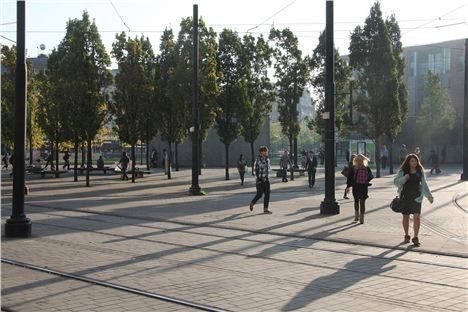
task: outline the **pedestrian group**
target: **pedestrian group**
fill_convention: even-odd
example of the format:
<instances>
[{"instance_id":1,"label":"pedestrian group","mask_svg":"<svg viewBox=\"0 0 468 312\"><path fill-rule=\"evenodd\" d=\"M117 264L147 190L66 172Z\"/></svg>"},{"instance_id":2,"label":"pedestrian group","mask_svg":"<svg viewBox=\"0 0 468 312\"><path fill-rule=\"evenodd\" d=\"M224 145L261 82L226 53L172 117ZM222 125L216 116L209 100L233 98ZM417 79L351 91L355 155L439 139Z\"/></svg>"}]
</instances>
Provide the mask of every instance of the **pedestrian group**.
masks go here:
<instances>
[{"instance_id":1,"label":"pedestrian group","mask_svg":"<svg viewBox=\"0 0 468 312\"><path fill-rule=\"evenodd\" d=\"M405 145L402 143L399 154L401 165L398 172L394 178L394 184L403 204L402 212L403 242L408 243L412 242L414 246L420 246L419 236L421 207L423 198L427 198L431 204L434 200L426 179L424 169L421 163L421 148L416 147L414 153L408 153ZM346 177L346 186L343 198L348 199L348 194L351 189L354 205L354 221L364 225L366 209L366 201L369 196L369 187L374 176L369 166L370 159L362 154L354 154L349 156L348 165L344 167L341 173ZM266 215L272 213L269 208L270 194L270 188L269 173L271 165L267 146L262 146L259 150L259 154L254 163L254 169L256 193L249 206L249 210L253 211L255 203L263 197L263 211ZM304 167L308 174L308 188L314 188L315 178L318 162L314 152L308 152ZM283 182L287 182L287 170L293 166L289 153L286 149L280 159L280 176ZM247 165L244 155L240 154L237 165L242 185L244 184L245 169ZM439 162L435 152L431 150L431 172L441 173L438 167ZM382 169L386 169L388 158L388 151L385 144L382 148L381 160ZM410 215L413 215L413 231L410 237Z\"/></svg>"}]
</instances>

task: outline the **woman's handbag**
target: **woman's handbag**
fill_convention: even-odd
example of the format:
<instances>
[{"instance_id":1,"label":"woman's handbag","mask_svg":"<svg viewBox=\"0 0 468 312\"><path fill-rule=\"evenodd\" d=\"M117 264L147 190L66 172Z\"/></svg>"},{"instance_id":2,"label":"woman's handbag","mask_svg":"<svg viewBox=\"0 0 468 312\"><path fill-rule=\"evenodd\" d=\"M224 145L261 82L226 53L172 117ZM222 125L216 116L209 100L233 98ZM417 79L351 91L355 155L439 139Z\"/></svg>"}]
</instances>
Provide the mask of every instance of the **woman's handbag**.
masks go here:
<instances>
[{"instance_id":1,"label":"woman's handbag","mask_svg":"<svg viewBox=\"0 0 468 312\"><path fill-rule=\"evenodd\" d=\"M345 166L344 166L341 172L342 175L346 177L348 177L349 171L349 167Z\"/></svg>"},{"instance_id":2,"label":"woman's handbag","mask_svg":"<svg viewBox=\"0 0 468 312\"><path fill-rule=\"evenodd\" d=\"M397 196L391 201L390 206L390 207L394 212L398 213L402 213L403 212L404 204L403 199Z\"/></svg>"}]
</instances>

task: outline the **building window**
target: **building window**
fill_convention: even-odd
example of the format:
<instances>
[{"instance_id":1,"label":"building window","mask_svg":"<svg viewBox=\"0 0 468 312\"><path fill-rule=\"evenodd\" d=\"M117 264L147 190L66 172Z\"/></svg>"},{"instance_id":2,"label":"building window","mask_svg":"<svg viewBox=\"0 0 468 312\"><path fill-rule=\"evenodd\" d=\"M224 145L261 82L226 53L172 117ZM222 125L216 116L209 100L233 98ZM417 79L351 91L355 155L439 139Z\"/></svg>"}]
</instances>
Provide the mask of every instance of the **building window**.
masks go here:
<instances>
[{"instance_id":1,"label":"building window","mask_svg":"<svg viewBox=\"0 0 468 312\"><path fill-rule=\"evenodd\" d=\"M461 52L457 52L456 61L456 72L460 72L459 73L464 71L464 56Z\"/></svg>"}]
</instances>

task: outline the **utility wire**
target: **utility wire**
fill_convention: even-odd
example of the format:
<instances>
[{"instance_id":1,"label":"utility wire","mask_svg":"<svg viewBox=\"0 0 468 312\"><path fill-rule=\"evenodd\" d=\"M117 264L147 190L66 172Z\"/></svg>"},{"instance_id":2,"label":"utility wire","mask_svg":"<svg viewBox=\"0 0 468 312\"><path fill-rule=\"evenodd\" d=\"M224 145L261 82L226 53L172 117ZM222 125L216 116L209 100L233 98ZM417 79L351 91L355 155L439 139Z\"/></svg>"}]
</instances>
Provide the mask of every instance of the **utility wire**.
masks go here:
<instances>
[{"instance_id":1,"label":"utility wire","mask_svg":"<svg viewBox=\"0 0 468 312\"><path fill-rule=\"evenodd\" d=\"M248 33L252 30L257 28L262 25L275 16L280 13L293 4L296 0L293 0L293 1L275 13L271 16L269 17L259 24L249 29L245 32Z\"/></svg>"},{"instance_id":2,"label":"utility wire","mask_svg":"<svg viewBox=\"0 0 468 312\"><path fill-rule=\"evenodd\" d=\"M440 28L454 26L464 24L466 25L466 22L458 22L460 23L445 24L446 25L435 26L435 28Z\"/></svg>"},{"instance_id":3,"label":"utility wire","mask_svg":"<svg viewBox=\"0 0 468 312\"><path fill-rule=\"evenodd\" d=\"M15 43L17 42L13 40L6 37L2 35L0 35L1 38L5 39L14 43Z\"/></svg>"},{"instance_id":4,"label":"utility wire","mask_svg":"<svg viewBox=\"0 0 468 312\"><path fill-rule=\"evenodd\" d=\"M412 31L423 27L429 24L435 22L433 21L441 20L443 17L448 15L466 6L467 5L466 3L456 8L441 16L431 20L427 22L413 28L402 34L406 34Z\"/></svg>"},{"instance_id":5,"label":"utility wire","mask_svg":"<svg viewBox=\"0 0 468 312\"><path fill-rule=\"evenodd\" d=\"M115 6L112 1L113 0L109 0L109 1L117 15L118 15L122 22L128 29L129 32L131 32L130 28L129 27L125 22Z\"/></svg>"}]
</instances>

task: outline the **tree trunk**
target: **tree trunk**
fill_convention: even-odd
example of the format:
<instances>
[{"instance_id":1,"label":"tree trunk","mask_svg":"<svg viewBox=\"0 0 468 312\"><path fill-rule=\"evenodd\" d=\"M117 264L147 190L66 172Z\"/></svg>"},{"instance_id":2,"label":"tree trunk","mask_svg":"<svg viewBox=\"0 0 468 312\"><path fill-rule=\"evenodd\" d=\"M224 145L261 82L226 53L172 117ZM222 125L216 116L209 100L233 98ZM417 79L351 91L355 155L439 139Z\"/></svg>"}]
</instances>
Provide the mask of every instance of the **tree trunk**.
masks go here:
<instances>
[{"instance_id":1,"label":"tree trunk","mask_svg":"<svg viewBox=\"0 0 468 312\"><path fill-rule=\"evenodd\" d=\"M33 164L33 150L32 137L32 133L29 140L29 164L32 168ZM30 130L31 132L33 131L31 130Z\"/></svg>"},{"instance_id":2,"label":"tree trunk","mask_svg":"<svg viewBox=\"0 0 468 312\"><path fill-rule=\"evenodd\" d=\"M230 180L229 173L229 144L225 144L225 176L225 180Z\"/></svg>"},{"instance_id":3,"label":"tree trunk","mask_svg":"<svg viewBox=\"0 0 468 312\"><path fill-rule=\"evenodd\" d=\"M89 139L87 141L87 148L86 167L86 186L89 187L90 185L90 173L89 169L91 168L92 154L92 141L93 140Z\"/></svg>"},{"instance_id":4,"label":"tree trunk","mask_svg":"<svg viewBox=\"0 0 468 312\"><path fill-rule=\"evenodd\" d=\"M167 167L167 173L168 179L171 179L171 166L172 158L171 160L172 150L172 143L170 142L168 142L168 160L166 163Z\"/></svg>"},{"instance_id":5,"label":"tree trunk","mask_svg":"<svg viewBox=\"0 0 468 312\"><path fill-rule=\"evenodd\" d=\"M254 168L255 164L255 160L256 160L254 152L254 143L252 143L254 142L250 143L251 151L251 160L252 158L251 164L252 168L251 173L252 171L252 176L255 176Z\"/></svg>"},{"instance_id":6,"label":"tree trunk","mask_svg":"<svg viewBox=\"0 0 468 312\"><path fill-rule=\"evenodd\" d=\"M55 164L55 170L58 171L59 169L59 143L57 140L55 143L55 153L54 151L56 161Z\"/></svg>"},{"instance_id":7,"label":"tree trunk","mask_svg":"<svg viewBox=\"0 0 468 312\"><path fill-rule=\"evenodd\" d=\"M75 140L74 145L74 182L77 182L78 180L77 170L78 160L79 145L79 141L77 140Z\"/></svg>"},{"instance_id":8,"label":"tree trunk","mask_svg":"<svg viewBox=\"0 0 468 312\"><path fill-rule=\"evenodd\" d=\"M298 150L297 142L298 144L297 139L297 137L295 137L293 141L294 147L293 145L294 152L293 150L294 166L298 168L299 168L298 163L298 157L297 148Z\"/></svg>"},{"instance_id":9,"label":"tree trunk","mask_svg":"<svg viewBox=\"0 0 468 312\"><path fill-rule=\"evenodd\" d=\"M389 174L393 174L394 173L393 166L393 143L392 141L389 145L389 156L387 162L388 160L389 168Z\"/></svg>"},{"instance_id":10,"label":"tree trunk","mask_svg":"<svg viewBox=\"0 0 468 312\"><path fill-rule=\"evenodd\" d=\"M376 173L375 177L380 178L380 170L381 164L380 160L381 160L380 150L381 146L380 140L378 137L375 142L375 157L376 169Z\"/></svg>"},{"instance_id":11,"label":"tree trunk","mask_svg":"<svg viewBox=\"0 0 468 312\"><path fill-rule=\"evenodd\" d=\"M143 166L143 142L140 142L140 165Z\"/></svg>"},{"instance_id":12,"label":"tree trunk","mask_svg":"<svg viewBox=\"0 0 468 312\"><path fill-rule=\"evenodd\" d=\"M198 149L199 153L199 168L198 166L199 171L198 174L201 175L201 169L203 165L203 159L202 154L203 156L202 145L202 140L203 139L199 138L199 143L198 141L199 147Z\"/></svg>"},{"instance_id":13,"label":"tree trunk","mask_svg":"<svg viewBox=\"0 0 468 312\"><path fill-rule=\"evenodd\" d=\"M289 137L289 160L291 160L291 154L293 150L294 146L293 148L293 139L291 134ZM290 180L293 181L294 179L294 171L292 170L290 172ZM292 169L294 168L290 168Z\"/></svg>"},{"instance_id":14,"label":"tree trunk","mask_svg":"<svg viewBox=\"0 0 468 312\"><path fill-rule=\"evenodd\" d=\"M179 171L179 162L178 149L178 145L179 147L178 143L175 143L175 170L178 171Z\"/></svg>"},{"instance_id":15,"label":"tree trunk","mask_svg":"<svg viewBox=\"0 0 468 312\"><path fill-rule=\"evenodd\" d=\"M146 143L146 166L147 170L150 170L150 162L149 147L150 143L149 139L147 139L145 145Z\"/></svg>"},{"instance_id":16,"label":"tree trunk","mask_svg":"<svg viewBox=\"0 0 468 312\"><path fill-rule=\"evenodd\" d=\"M131 170L132 172L132 183L135 183L135 171L136 165L135 167L136 155L135 157L136 153L135 144L136 143L131 144L131 154L130 158L132 162ZM128 171L128 168L127 169Z\"/></svg>"},{"instance_id":17,"label":"tree trunk","mask_svg":"<svg viewBox=\"0 0 468 312\"><path fill-rule=\"evenodd\" d=\"M85 149L85 144L84 139L81 143L81 167L84 167L85 165L85 156L86 158Z\"/></svg>"}]
</instances>

